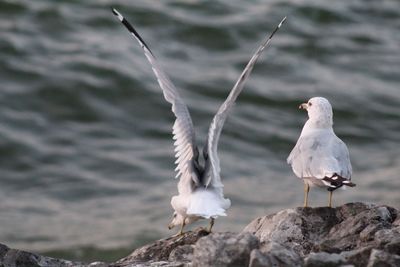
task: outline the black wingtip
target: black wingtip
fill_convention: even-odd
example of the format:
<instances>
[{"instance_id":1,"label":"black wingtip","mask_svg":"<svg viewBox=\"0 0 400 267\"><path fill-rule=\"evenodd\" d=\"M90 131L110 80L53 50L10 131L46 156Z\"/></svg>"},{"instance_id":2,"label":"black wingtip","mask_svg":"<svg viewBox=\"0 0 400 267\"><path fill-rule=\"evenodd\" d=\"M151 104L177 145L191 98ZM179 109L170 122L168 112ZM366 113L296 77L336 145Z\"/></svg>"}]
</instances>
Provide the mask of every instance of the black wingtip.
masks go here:
<instances>
[{"instance_id":1,"label":"black wingtip","mask_svg":"<svg viewBox=\"0 0 400 267\"><path fill-rule=\"evenodd\" d=\"M148 46L141 37L131 24L123 17L121 13L120 13L114 8L112 8L112 11L114 15L118 17L118 18L121 22L128 30L129 32L133 34L148 51L152 54L152 53Z\"/></svg>"},{"instance_id":2,"label":"black wingtip","mask_svg":"<svg viewBox=\"0 0 400 267\"><path fill-rule=\"evenodd\" d=\"M278 31L285 22L287 18L286 15L280 22L276 28L275 29L270 36L270 38L272 38L274 34Z\"/></svg>"},{"instance_id":3,"label":"black wingtip","mask_svg":"<svg viewBox=\"0 0 400 267\"><path fill-rule=\"evenodd\" d=\"M121 22L125 19L124 18L115 8L111 8L113 14L117 17L118 17L118 18Z\"/></svg>"}]
</instances>

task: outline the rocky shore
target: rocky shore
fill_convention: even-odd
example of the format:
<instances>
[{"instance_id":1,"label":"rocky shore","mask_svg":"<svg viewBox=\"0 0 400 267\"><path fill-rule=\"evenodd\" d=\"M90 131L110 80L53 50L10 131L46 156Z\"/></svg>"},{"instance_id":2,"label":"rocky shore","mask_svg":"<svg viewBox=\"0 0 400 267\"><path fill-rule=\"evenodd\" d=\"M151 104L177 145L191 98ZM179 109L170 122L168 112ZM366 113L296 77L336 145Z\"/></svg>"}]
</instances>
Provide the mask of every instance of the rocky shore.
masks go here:
<instances>
[{"instance_id":1,"label":"rocky shore","mask_svg":"<svg viewBox=\"0 0 400 267\"><path fill-rule=\"evenodd\" d=\"M113 263L95 262L88 264L46 257L32 253L10 248L0 243L0 267L112 267L165 266L165 267L192 266L248 266L252 267L275 266L304 266L308 267L321 266L366 266L370 267L387 266L400 266L400 211L388 206L360 203L349 203L335 208L322 207L316 208L297 208L283 210L274 214L256 218L239 233L223 232L208 234L202 230L188 232L183 235L159 240L135 250L128 256Z\"/></svg>"}]
</instances>

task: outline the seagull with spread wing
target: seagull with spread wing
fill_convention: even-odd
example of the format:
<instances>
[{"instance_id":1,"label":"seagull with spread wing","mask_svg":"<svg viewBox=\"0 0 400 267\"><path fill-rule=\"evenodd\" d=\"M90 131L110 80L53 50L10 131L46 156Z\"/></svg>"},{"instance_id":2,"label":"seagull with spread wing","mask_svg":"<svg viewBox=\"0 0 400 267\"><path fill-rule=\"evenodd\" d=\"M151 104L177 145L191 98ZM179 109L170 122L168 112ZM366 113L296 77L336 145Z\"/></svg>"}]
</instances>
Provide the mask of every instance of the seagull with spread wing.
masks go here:
<instances>
[{"instance_id":1,"label":"seagull with spread wing","mask_svg":"<svg viewBox=\"0 0 400 267\"><path fill-rule=\"evenodd\" d=\"M226 211L231 204L229 199L224 198L223 191L223 186L220 175L220 164L217 152L218 141L225 121L230 111L242 89L256 62L263 51L268 45L272 37L286 19L286 16L273 32L262 44L257 50L247 65L225 101L221 106L212 121L209 129L206 144L203 149L202 154L204 161L204 165L201 165L199 161L200 153L196 143L193 123L187 107L180 96L176 88L163 70L153 54L144 41L128 21L114 8L113 12L139 43L143 50L146 57L150 63L166 100L172 104L172 110L176 117L173 127L173 135L175 150L177 177L181 177L178 183L178 195L172 197L171 204L175 211L171 222L168 227L171 229L176 226L180 226L180 230L178 234L182 234L184 226L202 218L211 220L208 230L210 233L214 223L214 219L220 216L226 216Z\"/></svg>"},{"instance_id":2,"label":"seagull with spread wing","mask_svg":"<svg viewBox=\"0 0 400 267\"><path fill-rule=\"evenodd\" d=\"M298 140L295 146L287 159L287 163L290 164L296 176L304 180L304 207L308 207L308 194L311 186L325 187L329 191L328 206L332 207L332 195L333 191L341 187L353 187L356 185L351 182L352 169L347 146L341 139L336 136L333 130L333 113L331 105L327 99L322 97L313 97L306 103L301 104L298 108L307 110L309 118L305 124Z\"/></svg>"}]
</instances>

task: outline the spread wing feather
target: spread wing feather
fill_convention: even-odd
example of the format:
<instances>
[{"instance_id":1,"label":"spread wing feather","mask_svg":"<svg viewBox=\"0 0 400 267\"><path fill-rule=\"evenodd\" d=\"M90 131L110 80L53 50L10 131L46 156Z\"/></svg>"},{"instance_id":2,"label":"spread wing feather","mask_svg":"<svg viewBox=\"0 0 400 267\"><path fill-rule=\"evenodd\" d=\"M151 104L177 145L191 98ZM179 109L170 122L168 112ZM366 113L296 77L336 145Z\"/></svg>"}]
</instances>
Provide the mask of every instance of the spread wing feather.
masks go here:
<instances>
[{"instance_id":1,"label":"spread wing feather","mask_svg":"<svg viewBox=\"0 0 400 267\"><path fill-rule=\"evenodd\" d=\"M194 172L192 159L194 154L195 146L195 136L193 124L187 107L181 98L172 82L163 70L149 48L141 37L133 27L117 10L113 9L113 12L139 43L143 50L146 57L150 63L153 71L162 90L164 96L167 101L172 104L172 110L176 117L173 127L173 135L175 150L175 156L177 159L175 163L177 165L176 169L177 173L176 178L180 176L185 180L186 188L192 185L193 182L198 183L198 179Z\"/></svg>"},{"instance_id":2,"label":"spread wing feather","mask_svg":"<svg viewBox=\"0 0 400 267\"><path fill-rule=\"evenodd\" d=\"M209 186L210 184L215 187L223 187L221 180L220 175L220 162L217 153L217 149L220 136L224 123L229 113L237 98L241 92L244 86L246 81L259 57L270 42L273 36L276 32L281 26L286 19L286 16L279 24L272 33L261 45L256 51L248 63L238 79L224 103L223 103L214 117L208 131L207 148L208 159L210 167L207 174L204 184L205 186Z\"/></svg>"}]
</instances>

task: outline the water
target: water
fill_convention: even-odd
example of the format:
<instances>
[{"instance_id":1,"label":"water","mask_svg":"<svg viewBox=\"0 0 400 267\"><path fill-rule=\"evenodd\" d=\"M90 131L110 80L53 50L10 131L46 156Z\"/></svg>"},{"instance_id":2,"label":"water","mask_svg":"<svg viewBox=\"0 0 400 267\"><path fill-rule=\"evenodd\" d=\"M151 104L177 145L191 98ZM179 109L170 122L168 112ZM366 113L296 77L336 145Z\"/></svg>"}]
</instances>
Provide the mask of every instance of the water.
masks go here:
<instances>
[{"instance_id":1,"label":"water","mask_svg":"<svg viewBox=\"0 0 400 267\"><path fill-rule=\"evenodd\" d=\"M262 39L271 32L283 16L288 15L288 19L258 63L223 130L219 150L226 195L233 203L228 217L217 220L216 230L239 231L255 217L302 204L303 188L285 161L299 134L306 117L305 113L297 110L297 105L313 96L326 96L334 107L335 131L349 146L357 188L334 193L335 205L351 201L365 201L400 206L400 148L400 70L400 1L232 1L228 0L210 1L44 1L2 0L0 4L0 171L0 241L10 246L68 258L112 260L125 255L135 247L146 242L172 234L165 228L171 217L170 197L176 193L171 132L174 117L164 99L141 49L110 12L111 5L120 10L137 28L164 66L187 103L193 118L200 143L204 143L210 121ZM326 191L313 190L310 194L311 206L327 205Z\"/></svg>"}]
</instances>

